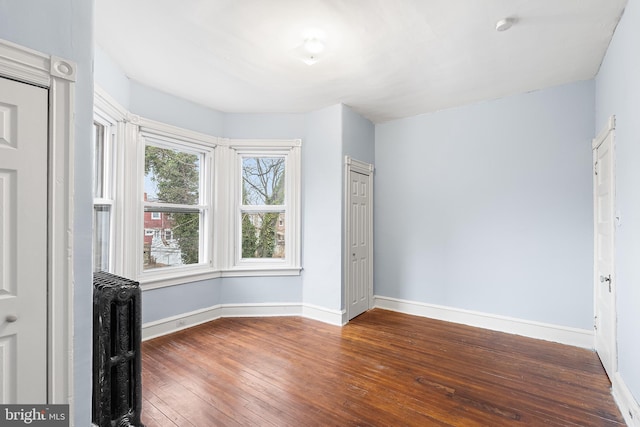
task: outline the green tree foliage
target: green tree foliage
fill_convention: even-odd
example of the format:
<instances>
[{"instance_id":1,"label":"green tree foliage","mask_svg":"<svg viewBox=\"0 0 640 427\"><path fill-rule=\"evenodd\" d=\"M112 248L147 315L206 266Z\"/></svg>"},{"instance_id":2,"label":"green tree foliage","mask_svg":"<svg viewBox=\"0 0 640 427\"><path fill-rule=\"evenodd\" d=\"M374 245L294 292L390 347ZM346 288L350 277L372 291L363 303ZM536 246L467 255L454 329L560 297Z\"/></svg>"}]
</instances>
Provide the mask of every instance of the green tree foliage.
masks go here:
<instances>
[{"instance_id":1,"label":"green tree foliage","mask_svg":"<svg viewBox=\"0 0 640 427\"><path fill-rule=\"evenodd\" d=\"M157 184L157 196L159 202L192 205L198 204L199 194L199 157L193 154L151 146L147 146L145 150L145 175ZM199 231L200 213L193 213L170 213L169 218L173 224L172 228L174 237L177 241L180 248L183 264L199 263Z\"/></svg>"},{"instance_id":2,"label":"green tree foliage","mask_svg":"<svg viewBox=\"0 0 640 427\"><path fill-rule=\"evenodd\" d=\"M254 258L256 253L257 245L257 237L256 228L253 224L249 215L244 214L242 217L242 258Z\"/></svg>"},{"instance_id":3,"label":"green tree foliage","mask_svg":"<svg viewBox=\"0 0 640 427\"><path fill-rule=\"evenodd\" d=\"M199 262L199 246L200 242L199 237L199 213L174 213L169 216L174 222L173 229L173 236L177 241L181 251L181 257L184 264L194 264Z\"/></svg>"},{"instance_id":4,"label":"green tree foliage","mask_svg":"<svg viewBox=\"0 0 640 427\"><path fill-rule=\"evenodd\" d=\"M256 247L256 257L261 258L272 258L275 249L276 237L276 226L279 214L277 213L264 213L262 216L262 226L260 230Z\"/></svg>"}]
</instances>

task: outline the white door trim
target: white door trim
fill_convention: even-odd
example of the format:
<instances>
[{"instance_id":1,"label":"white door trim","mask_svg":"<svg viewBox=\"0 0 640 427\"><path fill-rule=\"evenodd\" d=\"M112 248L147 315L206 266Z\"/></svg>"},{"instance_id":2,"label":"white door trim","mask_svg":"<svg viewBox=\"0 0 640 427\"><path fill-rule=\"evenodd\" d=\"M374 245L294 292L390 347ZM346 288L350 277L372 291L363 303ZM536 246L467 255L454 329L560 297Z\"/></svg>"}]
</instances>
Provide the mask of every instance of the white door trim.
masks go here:
<instances>
[{"instance_id":1,"label":"white door trim","mask_svg":"<svg viewBox=\"0 0 640 427\"><path fill-rule=\"evenodd\" d=\"M343 320L343 324L347 323L350 318L349 307L349 279L351 275L350 249L351 245L350 239L349 226L351 215L351 193L349 187L349 179L351 171L366 175L368 180L370 204L369 215L369 255L369 286L368 309L373 308L373 248L374 244L373 237L373 179L374 165L354 159L347 155L345 156L344 185L344 196L345 200L344 219L344 244L343 257L344 275L343 273L345 318Z\"/></svg>"},{"instance_id":2,"label":"white door trim","mask_svg":"<svg viewBox=\"0 0 640 427\"><path fill-rule=\"evenodd\" d=\"M615 116L611 115L608 120L606 127L592 140L593 160L594 173L595 173L596 149L602 145L610 135L612 139L611 146L611 165L610 188L612 189L611 206L611 219L613 223L612 231L611 266L610 278L612 299L613 303L611 317L611 322L616 325L617 314L616 295L615 256L615 226L616 197L615 190L616 186L615 181L615 139ZM597 207L597 186L594 179L593 192L594 214L594 263L593 280L594 286L593 290L594 294L594 317L598 312L598 302L597 295L598 287L603 286L600 282L598 267L598 251L597 246L598 230L597 219L595 215ZM606 338L610 345L609 346L611 362L611 366L604 366L613 383L613 377L617 370L617 327L613 326L613 336ZM596 343L598 331L594 335L594 348L598 349Z\"/></svg>"},{"instance_id":3,"label":"white door trim","mask_svg":"<svg viewBox=\"0 0 640 427\"><path fill-rule=\"evenodd\" d=\"M46 55L4 40L0 40L0 76L43 87L49 89L49 124L48 139L49 153L48 200L48 309L47 402L53 404L72 404L73 347L72 343L73 311L73 204L74 90L76 74L76 64L55 56Z\"/></svg>"}]
</instances>

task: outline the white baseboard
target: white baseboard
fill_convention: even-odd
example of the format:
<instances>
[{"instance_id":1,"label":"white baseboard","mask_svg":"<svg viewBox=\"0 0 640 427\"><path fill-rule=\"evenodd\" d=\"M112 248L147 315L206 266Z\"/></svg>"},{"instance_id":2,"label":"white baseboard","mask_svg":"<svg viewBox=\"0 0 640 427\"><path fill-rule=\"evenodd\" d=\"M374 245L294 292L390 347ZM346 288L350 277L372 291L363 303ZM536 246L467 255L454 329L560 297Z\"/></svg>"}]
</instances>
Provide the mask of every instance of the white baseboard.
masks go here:
<instances>
[{"instance_id":1,"label":"white baseboard","mask_svg":"<svg viewBox=\"0 0 640 427\"><path fill-rule=\"evenodd\" d=\"M142 341L147 340L171 333L224 317L260 317L283 316L300 316L334 325L342 325L343 312L313 305L296 303L262 303L258 304L222 304L146 323L142 325Z\"/></svg>"},{"instance_id":2,"label":"white baseboard","mask_svg":"<svg viewBox=\"0 0 640 427\"><path fill-rule=\"evenodd\" d=\"M308 318L330 324L339 326L343 326L343 315L344 311L337 310L333 310L322 307L309 304L302 304L302 316Z\"/></svg>"},{"instance_id":3,"label":"white baseboard","mask_svg":"<svg viewBox=\"0 0 640 427\"><path fill-rule=\"evenodd\" d=\"M614 376L612 383L612 394L626 422L629 427L640 427L640 406L626 385L619 372L617 372Z\"/></svg>"},{"instance_id":4,"label":"white baseboard","mask_svg":"<svg viewBox=\"0 0 640 427\"><path fill-rule=\"evenodd\" d=\"M374 296L374 307L425 317L518 335L590 349L594 349L594 335L592 331L582 329L566 327L485 313L398 299L380 296Z\"/></svg>"},{"instance_id":5,"label":"white baseboard","mask_svg":"<svg viewBox=\"0 0 640 427\"><path fill-rule=\"evenodd\" d=\"M256 304L225 304L221 305L221 317L262 317L285 316L300 316L302 313L301 304L297 303L260 303Z\"/></svg>"},{"instance_id":6,"label":"white baseboard","mask_svg":"<svg viewBox=\"0 0 640 427\"><path fill-rule=\"evenodd\" d=\"M142 339L143 341L175 332L220 318L222 309L220 305L210 307L182 314L146 323L142 325Z\"/></svg>"},{"instance_id":7,"label":"white baseboard","mask_svg":"<svg viewBox=\"0 0 640 427\"><path fill-rule=\"evenodd\" d=\"M594 336L592 331L565 327L490 314L380 296L374 296L374 307L415 315L509 333L591 349L593 348ZM142 339L146 340L177 331L223 317L301 316L326 323L340 326L346 324L346 312L342 310L334 310L309 304L289 303L265 303L261 304L222 304L142 324Z\"/></svg>"}]
</instances>

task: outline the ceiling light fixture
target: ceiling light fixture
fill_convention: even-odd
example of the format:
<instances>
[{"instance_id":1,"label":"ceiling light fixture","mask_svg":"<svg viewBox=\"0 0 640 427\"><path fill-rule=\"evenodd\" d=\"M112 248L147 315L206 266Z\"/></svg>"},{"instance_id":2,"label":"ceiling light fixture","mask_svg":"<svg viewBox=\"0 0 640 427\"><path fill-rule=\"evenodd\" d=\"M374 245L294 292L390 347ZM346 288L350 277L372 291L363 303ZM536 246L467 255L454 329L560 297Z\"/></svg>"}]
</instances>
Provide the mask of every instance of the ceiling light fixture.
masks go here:
<instances>
[{"instance_id":1,"label":"ceiling light fixture","mask_svg":"<svg viewBox=\"0 0 640 427\"><path fill-rule=\"evenodd\" d=\"M304 42L304 47L307 52L312 55L316 54L316 55L324 51L325 47L324 43L320 40L316 38L309 38L311 39L306 39Z\"/></svg>"},{"instance_id":2,"label":"ceiling light fixture","mask_svg":"<svg viewBox=\"0 0 640 427\"><path fill-rule=\"evenodd\" d=\"M515 22L515 18L509 17L497 21L496 26L496 31L501 32L505 31L511 28Z\"/></svg>"},{"instance_id":3,"label":"ceiling light fixture","mask_svg":"<svg viewBox=\"0 0 640 427\"><path fill-rule=\"evenodd\" d=\"M301 60L308 65L313 65L319 60L319 56L325 51L325 41L324 43L325 34L323 31L316 29L307 29L303 34L303 44L297 49Z\"/></svg>"},{"instance_id":4,"label":"ceiling light fixture","mask_svg":"<svg viewBox=\"0 0 640 427\"><path fill-rule=\"evenodd\" d=\"M302 46L305 52L304 56L301 58L304 63L310 66L314 64L318 61L318 56L324 51L325 47L324 43L320 40L316 38L309 38L304 41Z\"/></svg>"}]
</instances>

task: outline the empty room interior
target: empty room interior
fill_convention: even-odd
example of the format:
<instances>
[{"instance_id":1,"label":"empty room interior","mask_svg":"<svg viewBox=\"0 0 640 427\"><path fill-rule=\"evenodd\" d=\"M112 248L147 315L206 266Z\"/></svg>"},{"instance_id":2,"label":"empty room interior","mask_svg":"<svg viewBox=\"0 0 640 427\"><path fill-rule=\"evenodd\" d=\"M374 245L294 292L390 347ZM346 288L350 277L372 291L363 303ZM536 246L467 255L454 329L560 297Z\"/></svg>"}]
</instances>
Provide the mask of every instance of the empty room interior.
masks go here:
<instances>
[{"instance_id":1,"label":"empty room interior","mask_svg":"<svg viewBox=\"0 0 640 427\"><path fill-rule=\"evenodd\" d=\"M106 272L135 284L134 314L109 319L137 329L140 371L120 375L142 375L141 393L129 396L124 426L141 413L146 427L236 425L640 425L640 0L486 0L298 0L0 0L0 362L0 404L68 404L70 426L96 425L96 340L105 334L96 318L97 290L93 272Z\"/></svg>"}]
</instances>

